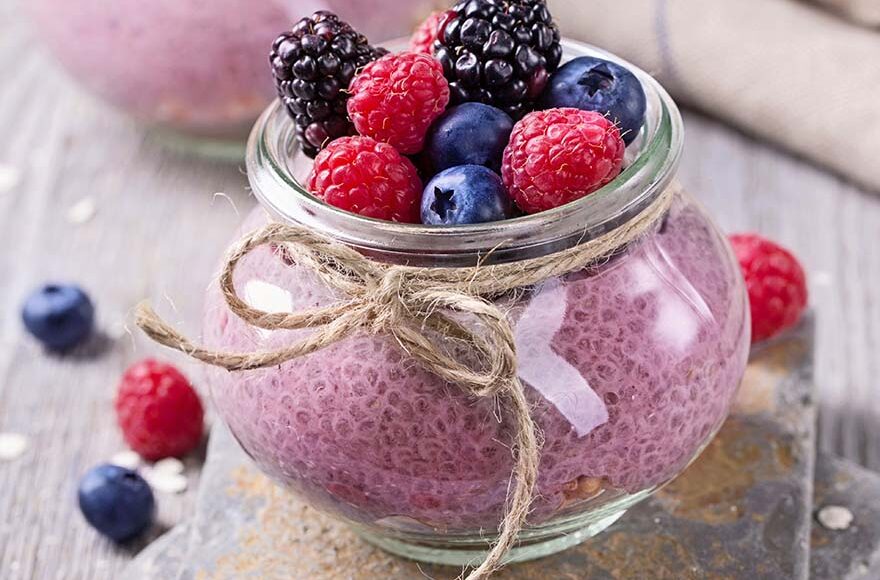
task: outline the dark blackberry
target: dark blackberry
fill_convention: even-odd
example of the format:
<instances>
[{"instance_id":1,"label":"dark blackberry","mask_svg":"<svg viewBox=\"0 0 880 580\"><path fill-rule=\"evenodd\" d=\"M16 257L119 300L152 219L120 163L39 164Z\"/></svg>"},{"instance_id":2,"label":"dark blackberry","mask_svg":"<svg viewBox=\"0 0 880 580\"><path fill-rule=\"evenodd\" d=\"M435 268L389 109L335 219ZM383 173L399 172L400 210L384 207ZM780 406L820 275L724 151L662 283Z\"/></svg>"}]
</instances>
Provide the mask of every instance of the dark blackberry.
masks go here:
<instances>
[{"instance_id":1,"label":"dark blackberry","mask_svg":"<svg viewBox=\"0 0 880 580\"><path fill-rule=\"evenodd\" d=\"M366 38L331 12L321 11L302 19L290 31L282 34L274 41L269 58L278 94L295 124L297 138L305 154L313 158L327 143L340 137L357 134L347 115L346 104L348 96L346 91L353 77L363 66L388 52L371 46Z\"/></svg>"},{"instance_id":2,"label":"dark blackberry","mask_svg":"<svg viewBox=\"0 0 880 580\"><path fill-rule=\"evenodd\" d=\"M472 101L486 103L502 109L516 119L520 118L531 110L547 84L550 74L558 68L562 55L559 30L552 18L544 0L460 0L448 14L441 26L434 48L435 57L443 64L444 73L450 84L453 105Z\"/></svg>"}]
</instances>

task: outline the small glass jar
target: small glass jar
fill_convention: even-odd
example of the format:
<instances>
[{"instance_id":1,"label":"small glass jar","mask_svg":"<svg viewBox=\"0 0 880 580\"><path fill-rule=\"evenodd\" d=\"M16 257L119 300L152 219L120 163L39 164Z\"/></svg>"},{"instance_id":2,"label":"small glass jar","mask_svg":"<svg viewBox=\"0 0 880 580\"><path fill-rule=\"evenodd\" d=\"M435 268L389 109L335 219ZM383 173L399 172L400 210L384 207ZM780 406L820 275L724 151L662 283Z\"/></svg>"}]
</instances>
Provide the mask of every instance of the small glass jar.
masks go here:
<instances>
[{"instance_id":1,"label":"small glass jar","mask_svg":"<svg viewBox=\"0 0 880 580\"><path fill-rule=\"evenodd\" d=\"M750 341L747 299L738 267L724 236L690 195L679 192L665 218L635 243L581 270L494 299L509 315L515 330L520 373L543 441L538 484L528 524L508 562L538 557L576 544L607 527L630 507L676 477L698 455L723 423L745 368ZM262 470L318 507L348 520L366 539L394 553L424 561L457 565L472 563L485 552L504 513L512 467L511 424L492 400L477 400L420 367L389 337L364 333L307 356L269 369L233 373L211 368L208 379L216 406L237 440ZM442 267L472 266L479 260L508 263L558 252L602 234L636 216L673 182L682 145L682 122L674 102L650 76L604 52L585 45L565 41L566 58L594 54L620 61L639 75L648 96L647 125L630 149L627 168L610 185L576 202L542 213L496 223L441 228L373 221L325 205L302 186L310 162L297 151L290 122L277 104L266 110L252 133L247 160L251 185L263 205L248 219L247 230L273 219L312 228L387 263ZM293 311L328 305L338 298L309 271L289 262L283 253L265 246L250 254L237 267L235 282L239 294L254 307L269 311ZM269 331L252 328L230 313L215 284L208 293L203 337L209 347L226 351L274 350L301 339L307 331Z\"/></svg>"},{"instance_id":2,"label":"small glass jar","mask_svg":"<svg viewBox=\"0 0 880 580\"><path fill-rule=\"evenodd\" d=\"M247 135L257 117L275 96L267 58L273 39L305 14L324 9L335 11L376 42L404 34L431 10L433 0L414 0L401 9L397 0L90 0L30 0L22 5L30 11L36 34L79 82L104 100L147 125L156 128L166 142L204 153L241 159Z\"/></svg>"}]
</instances>

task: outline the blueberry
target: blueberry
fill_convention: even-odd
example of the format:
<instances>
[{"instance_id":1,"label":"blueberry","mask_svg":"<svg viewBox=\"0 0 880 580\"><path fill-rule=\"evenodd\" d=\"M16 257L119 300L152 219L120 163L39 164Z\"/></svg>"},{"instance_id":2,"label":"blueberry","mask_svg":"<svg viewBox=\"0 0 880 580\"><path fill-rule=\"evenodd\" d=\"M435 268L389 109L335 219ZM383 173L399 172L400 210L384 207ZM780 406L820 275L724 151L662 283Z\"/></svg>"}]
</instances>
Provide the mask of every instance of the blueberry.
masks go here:
<instances>
[{"instance_id":1,"label":"blueberry","mask_svg":"<svg viewBox=\"0 0 880 580\"><path fill-rule=\"evenodd\" d=\"M485 104L470 102L451 108L439 118L430 129L426 146L426 152L434 171L438 172L448 168L463 165L482 165L500 172L502 156L513 128L513 120L504 111Z\"/></svg>"},{"instance_id":2,"label":"blueberry","mask_svg":"<svg viewBox=\"0 0 880 580\"><path fill-rule=\"evenodd\" d=\"M430 225L449 225L472 224L504 220L513 215L513 207L510 197L499 176L488 168L478 165L464 165L446 169L433 178L428 184L422 197L421 210L422 223Z\"/></svg>"},{"instance_id":3,"label":"blueberry","mask_svg":"<svg viewBox=\"0 0 880 580\"><path fill-rule=\"evenodd\" d=\"M77 286L50 284L38 289L27 298L22 309L22 319L28 331L48 348L52 350L62 351L72 348L88 337L92 331L94 319L94 306L86 293Z\"/></svg>"},{"instance_id":4,"label":"blueberry","mask_svg":"<svg viewBox=\"0 0 880 580\"><path fill-rule=\"evenodd\" d=\"M619 126L625 143L629 144L635 139L644 122L646 107L646 96L639 80L627 69L615 63L598 58L585 56L570 61L553 74L542 98L542 108L572 107L606 114Z\"/></svg>"},{"instance_id":5,"label":"blueberry","mask_svg":"<svg viewBox=\"0 0 880 580\"><path fill-rule=\"evenodd\" d=\"M147 482L134 471L114 465L100 465L87 472L80 481L78 492L79 506L86 520L99 532L117 542L121 542L137 536L151 525L155 514L155 502L153 494Z\"/></svg>"}]
</instances>

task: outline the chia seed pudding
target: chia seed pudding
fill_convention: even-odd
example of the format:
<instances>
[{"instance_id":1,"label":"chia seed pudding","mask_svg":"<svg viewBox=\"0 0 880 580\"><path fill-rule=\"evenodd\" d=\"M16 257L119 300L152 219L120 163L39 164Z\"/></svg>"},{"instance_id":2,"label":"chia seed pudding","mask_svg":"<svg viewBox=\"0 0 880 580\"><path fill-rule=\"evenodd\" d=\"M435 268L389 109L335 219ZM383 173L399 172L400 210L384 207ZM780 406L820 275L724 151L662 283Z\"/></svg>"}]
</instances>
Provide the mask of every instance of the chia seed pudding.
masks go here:
<instances>
[{"instance_id":1,"label":"chia seed pudding","mask_svg":"<svg viewBox=\"0 0 880 580\"><path fill-rule=\"evenodd\" d=\"M746 363L749 342L747 306L737 271L726 244L697 205L684 196L677 201L661 228L606 264L568 275L518 296L502 298L515 323L521 371L543 440L538 487L529 523L536 524L602 504L660 486L681 472L715 433L726 416ZM211 368L209 378L214 400L237 439L264 471L318 505L364 524L389 523L407 528L465 532L497 525L503 512L513 462L508 422L492 400L475 400L409 361L390 337L356 336L303 358L266 370L232 373ZM269 248L260 248L245 259L236 272L236 286L249 303L266 310L297 310L330 304L334 296L308 272L287 264ZM215 285L209 292L203 333L210 348L251 352L289 344L305 331L267 331L251 328L229 312ZM248 231L266 219L258 210L245 226Z\"/></svg>"}]
</instances>

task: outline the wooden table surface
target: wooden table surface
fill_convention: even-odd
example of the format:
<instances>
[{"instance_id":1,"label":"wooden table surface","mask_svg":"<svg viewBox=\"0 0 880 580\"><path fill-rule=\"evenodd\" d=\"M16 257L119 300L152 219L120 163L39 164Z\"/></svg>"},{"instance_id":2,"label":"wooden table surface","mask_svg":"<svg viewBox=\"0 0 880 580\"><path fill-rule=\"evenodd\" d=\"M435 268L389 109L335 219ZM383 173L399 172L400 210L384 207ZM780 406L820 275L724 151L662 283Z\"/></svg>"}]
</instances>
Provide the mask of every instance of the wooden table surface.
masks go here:
<instances>
[{"instance_id":1,"label":"wooden table surface","mask_svg":"<svg viewBox=\"0 0 880 580\"><path fill-rule=\"evenodd\" d=\"M36 45L10 0L0 0L0 171L18 171L18 184L0 194L0 399L0 431L27 434L31 445L20 459L0 464L0 578L115 578L137 547L114 548L86 527L74 504L76 479L90 467L124 448L110 407L117 379L127 365L150 354L168 357L198 377L192 365L149 344L136 332L126 332L131 308L144 297L172 300L184 327L197 333L201 299L220 253L243 213L254 205L240 167L174 155L125 118L109 110L75 87ZM820 441L822 447L880 470L880 400L873 395L880 370L880 263L875 252L880 236L880 196L859 190L826 173L701 116L686 113L687 143L680 180L708 206L726 231L758 230L792 248L806 265L818 325L816 374L822 407ZM47 280L76 281L93 295L106 339L89 353L73 358L49 358L24 334L19 318L20 303L29 290ZM166 527L192 511L193 491L179 496L160 495L160 519ZM94 200L97 213L89 222L75 225L68 217L69 208L84 199ZM196 470L192 470L190 491L195 487Z\"/></svg>"}]
</instances>

